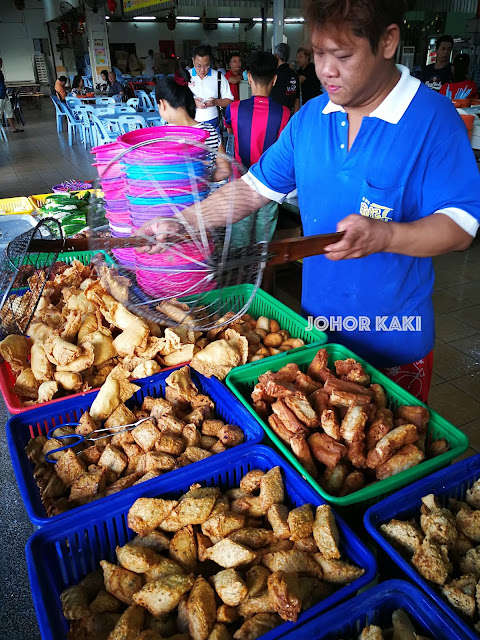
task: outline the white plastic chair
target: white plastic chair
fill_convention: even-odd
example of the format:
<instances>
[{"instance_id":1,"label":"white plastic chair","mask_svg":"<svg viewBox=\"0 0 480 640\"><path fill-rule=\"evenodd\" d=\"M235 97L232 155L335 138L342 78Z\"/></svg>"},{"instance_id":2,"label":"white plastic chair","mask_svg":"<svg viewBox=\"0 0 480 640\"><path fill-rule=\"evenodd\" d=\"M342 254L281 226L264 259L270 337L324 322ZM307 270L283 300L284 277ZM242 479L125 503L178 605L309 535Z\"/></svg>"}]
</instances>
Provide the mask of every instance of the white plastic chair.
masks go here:
<instances>
[{"instance_id":1,"label":"white plastic chair","mask_svg":"<svg viewBox=\"0 0 480 640\"><path fill-rule=\"evenodd\" d=\"M133 106L124 105L118 106L120 105L116 105L115 108L115 113L120 114L124 113L125 114L137 113Z\"/></svg>"},{"instance_id":2,"label":"white plastic chair","mask_svg":"<svg viewBox=\"0 0 480 640\"><path fill-rule=\"evenodd\" d=\"M146 128L146 122L144 118L139 114L128 114L126 115L119 115L118 121L119 123L119 127L122 133L135 130L141 128Z\"/></svg>"},{"instance_id":3,"label":"white plastic chair","mask_svg":"<svg viewBox=\"0 0 480 640\"><path fill-rule=\"evenodd\" d=\"M115 104L115 100L113 97L103 96L101 97L97 97L95 101L95 104L99 105L100 104Z\"/></svg>"},{"instance_id":4,"label":"white plastic chair","mask_svg":"<svg viewBox=\"0 0 480 640\"><path fill-rule=\"evenodd\" d=\"M128 99L126 103L127 105L132 107L137 111L139 110L140 100L139 98L135 97L136 98L132 98Z\"/></svg>"}]
</instances>

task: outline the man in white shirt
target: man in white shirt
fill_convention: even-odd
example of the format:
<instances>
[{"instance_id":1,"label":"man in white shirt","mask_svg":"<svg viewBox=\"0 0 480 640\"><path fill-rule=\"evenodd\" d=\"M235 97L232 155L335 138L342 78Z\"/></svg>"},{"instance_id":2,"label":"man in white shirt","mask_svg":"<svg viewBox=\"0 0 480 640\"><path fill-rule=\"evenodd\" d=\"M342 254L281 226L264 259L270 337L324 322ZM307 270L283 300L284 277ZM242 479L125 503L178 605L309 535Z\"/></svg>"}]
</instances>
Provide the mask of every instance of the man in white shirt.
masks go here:
<instances>
[{"instance_id":1,"label":"man in white shirt","mask_svg":"<svg viewBox=\"0 0 480 640\"><path fill-rule=\"evenodd\" d=\"M154 58L153 51L151 48L148 52L148 54L145 59L145 68L144 75L152 77L155 75L155 62Z\"/></svg>"},{"instance_id":2,"label":"man in white shirt","mask_svg":"<svg viewBox=\"0 0 480 640\"><path fill-rule=\"evenodd\" d=\"M199 122L209 122L213 127L218 127L218 108L226 108L233 100L233 96L230 89L229 83L225 76L219 72L212 71L209 47L201 46L194 50L193 57L193 68L190 72L191 78L189 86L195 98L196 110L195 119Z\"/></svg>"}]
</instances>

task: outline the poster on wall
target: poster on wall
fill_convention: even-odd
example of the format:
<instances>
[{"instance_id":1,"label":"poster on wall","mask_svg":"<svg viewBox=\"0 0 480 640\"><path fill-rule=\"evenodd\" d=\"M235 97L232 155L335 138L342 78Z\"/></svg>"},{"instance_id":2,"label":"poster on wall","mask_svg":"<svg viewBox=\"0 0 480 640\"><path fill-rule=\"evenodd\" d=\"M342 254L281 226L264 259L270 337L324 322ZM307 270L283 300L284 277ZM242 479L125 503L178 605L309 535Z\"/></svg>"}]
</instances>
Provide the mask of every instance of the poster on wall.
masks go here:
<instances>
[{"instance_id":1,"label":"poster on wall","mask_svg":"<svg viewBox=\"0 0 480 640\"><path fill-rule=\"evenodd\" d=\"M123 0L123 8L125 13L137 11L141 9L148 9L146 8L164 10L172 8L175 6L175 2L172 0Z\"/></svg>"},{"instance_id":2,"label":"poster on wall","mask_svg":"<svg viewBox=\"0 0 480 640\"><path fill-rule=\"evenodd\" d=\"M106 51L104 47L96 47L94 48L95 56L95 65L97 66L101 66L105 67L107 64L107 55Z\"/></svg>"}]
</instances>

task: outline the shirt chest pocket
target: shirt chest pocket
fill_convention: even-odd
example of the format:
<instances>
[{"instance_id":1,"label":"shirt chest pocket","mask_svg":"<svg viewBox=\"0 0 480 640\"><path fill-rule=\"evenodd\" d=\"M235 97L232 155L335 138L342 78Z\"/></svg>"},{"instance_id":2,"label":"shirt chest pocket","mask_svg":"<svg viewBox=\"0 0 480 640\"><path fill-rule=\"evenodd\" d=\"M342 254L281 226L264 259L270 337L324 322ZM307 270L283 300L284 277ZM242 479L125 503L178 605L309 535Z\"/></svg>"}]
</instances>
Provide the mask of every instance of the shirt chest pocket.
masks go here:
<instances>
[{"instance_id":1,"label":"shirt chest pocket","mask_svg":"<svg viewBox=\"0 0 480 640\"><path fill-rule=\"evenodd\" d=\"M400 222L403 218L403 205L404 185L385 188L380 188L376 187L368 180L364 180L359 194L358 211L361 215L371 218L385 221L386 222L393 221Z\"/></svg>"}]
</instances>

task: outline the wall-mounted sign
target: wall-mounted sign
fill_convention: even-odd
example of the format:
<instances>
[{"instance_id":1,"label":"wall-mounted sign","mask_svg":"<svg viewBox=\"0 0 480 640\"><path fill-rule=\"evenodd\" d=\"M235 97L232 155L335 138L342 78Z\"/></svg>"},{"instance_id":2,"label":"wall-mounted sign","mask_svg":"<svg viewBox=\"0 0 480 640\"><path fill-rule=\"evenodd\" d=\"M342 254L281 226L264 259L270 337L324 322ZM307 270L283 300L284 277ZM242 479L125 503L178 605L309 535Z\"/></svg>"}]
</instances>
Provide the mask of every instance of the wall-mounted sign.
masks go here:
<instances>
[{"instance_id":1,"label":"wall-mounted sign","mask_svg":"<svg viewBox=\"0 0 480 640\"><path fill-rule=\"evenodd\" d=\"M143 9L154 9L165 10L170 8L174 6L174 2L171 0L123 0L123 7L125 13L129 13Z\"/></svg>"}]
</instances>

